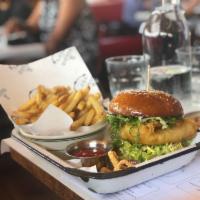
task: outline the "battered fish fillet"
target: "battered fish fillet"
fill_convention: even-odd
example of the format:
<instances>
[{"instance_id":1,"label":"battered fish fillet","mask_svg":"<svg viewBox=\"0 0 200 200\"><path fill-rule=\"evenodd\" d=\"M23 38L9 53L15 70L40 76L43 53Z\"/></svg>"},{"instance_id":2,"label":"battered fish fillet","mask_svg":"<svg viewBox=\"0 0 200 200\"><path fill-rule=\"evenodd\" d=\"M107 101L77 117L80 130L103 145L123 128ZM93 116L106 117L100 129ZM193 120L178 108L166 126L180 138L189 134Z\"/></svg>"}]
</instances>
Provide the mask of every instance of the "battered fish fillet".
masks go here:
<instances>
[{"instance_id":1,"label":"battered fish fillet","mask_svg":"<svg viewBox=\"0 0 200 200\"><path fill-rule=\"evenodd\" d=\"M133 143L137 143L149 145L153 145L171 143L175 143L180 142L184 140L191 139L196 136L197 130L197 126L192 120L188 119L184 119L177 121L177 123L172 127L165 129L158 128L158 126L154 123L153 122L142 124L138 127L131 127L131 125L126 125L121 129L120 134L122 139L127 140Z\"/></svg>"}]
</instances>

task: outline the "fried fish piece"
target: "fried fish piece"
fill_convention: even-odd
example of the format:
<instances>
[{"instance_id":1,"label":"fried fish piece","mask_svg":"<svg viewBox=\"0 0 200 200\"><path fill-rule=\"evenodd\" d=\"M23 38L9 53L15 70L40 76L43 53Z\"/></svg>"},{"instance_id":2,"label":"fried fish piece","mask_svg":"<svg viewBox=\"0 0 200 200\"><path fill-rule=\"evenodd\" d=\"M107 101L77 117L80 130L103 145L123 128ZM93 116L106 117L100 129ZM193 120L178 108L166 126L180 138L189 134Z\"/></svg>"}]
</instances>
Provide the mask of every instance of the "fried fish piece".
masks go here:
<instances>
[{"instance_id":1,"label":"fried fish piece","mask_svg":"<svg viewBox=\"0 0 200 200\"><path fill-rule=\"evenodd\" d=\"M197 126L192 120L188 119L184 119L177 121L175 125L171 127L164 129L157 129L157 127L154 123L150 122L151 123L142 124L138 127L131 127L131 125L127 124L121 129L120 134L122 138L122 139L127 140L133 143L138 143L146 145L154 145L170 143L175 143L180 142L184 140L191 139L196 136L197 130Z\"/></svg>"}]
</instances>

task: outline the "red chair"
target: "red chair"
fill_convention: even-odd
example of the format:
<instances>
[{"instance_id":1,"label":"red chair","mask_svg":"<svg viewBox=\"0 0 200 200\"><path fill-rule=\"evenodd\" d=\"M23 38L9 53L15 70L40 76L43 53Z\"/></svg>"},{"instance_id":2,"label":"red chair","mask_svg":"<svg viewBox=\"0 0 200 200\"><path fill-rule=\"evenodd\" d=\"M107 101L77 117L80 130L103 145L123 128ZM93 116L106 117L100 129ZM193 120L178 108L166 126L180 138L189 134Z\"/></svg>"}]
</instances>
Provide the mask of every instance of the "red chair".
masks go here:
<instances>
[{"instance_id":1,"label":"red chair","mask_svg":"<svg viewBox=\"0 0 200 200\"><path fill-rule=\"evenodd\" d=\"M94 16L97 23L107 22L116 21L121 21L121 16L123 4L123 0L102 0L102 2L91 4L90 6Z\"/></svg>"},{"instance_id":2,"label":"red chair","mask_svg":"<svg viewBox=\"0 0 200 200\"><path fill-rule=\"evenodd\" d=\"M138 35L132 36L120 36L100 38L99 41L99 45L101 56L103 59L113 56L125 55L136 54L141 54L142 52L142 44L141 37L138 33Z\"/></svg>"},{"instance_id":3,"label":"red chair","mask_svg":"<svg viewBox=\"0 0 200 200\"><path fill-rule=\"evenodd\" d=\"M128 36L119 36L117 35L111 36L107 34L106 26L106 22L108 24L111 22L117 22L121 23L122 19L123 0L102 0L90 5L92 11L96 21L99 26L99 44L101 61L108 57L113 56L123 55L130 54L138 54L142 53L142 44L140 35Z\"/></svg>"},{"instance_id":4,"label":"red chair","mask_svg":"<svg viewBox=\"0 0 200 200\"><path fill-rule=\"evenodd\" d=\"M122 19L123 0L102 0L102 4L98 3L98 4L91 5L91 9L98 25L99 25L99 54L98 63L96 67L96 76L102 81L100 81L103 86L104 90L107 91L108 89L107 77L105 67L105 59L109 57L116 56L124 55L141 54L142 52L142 43L140 34L131 36L123 35L124 36L118 35L111 35L108 32L107 24L111 23L112 22L116 22L121 23Z\"/></svg>"}]
</instances>

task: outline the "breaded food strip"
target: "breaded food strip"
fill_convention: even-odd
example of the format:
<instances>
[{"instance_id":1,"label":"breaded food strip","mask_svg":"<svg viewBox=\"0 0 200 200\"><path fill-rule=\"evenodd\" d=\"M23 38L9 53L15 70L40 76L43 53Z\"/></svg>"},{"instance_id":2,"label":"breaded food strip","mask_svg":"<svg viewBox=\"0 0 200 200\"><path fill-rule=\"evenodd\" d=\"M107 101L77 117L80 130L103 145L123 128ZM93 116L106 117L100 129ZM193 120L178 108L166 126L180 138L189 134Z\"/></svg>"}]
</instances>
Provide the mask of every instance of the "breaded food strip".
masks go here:
<instances>
[{"instance_id":1,"label":"breaded food strip","mask_svg":"<svg viewBox=\"0 0 200 200\"><path fill-rule=\"evenodd\" d=\"M127 140L133 143L139 142L137 140L139 139L140 144L149 145L154 145L170 143L175 143L180 142L184 140L191 139L196 136L197 132L197 126L192 120L188 119L183 119L178 121L177 121L175 125L166 129L161 129L157 130L155 125L154 123L150 123L142 124L138 127L132 127L128 124L123 127L120 132L122 139Z\"/></svg>"}]
</instances>

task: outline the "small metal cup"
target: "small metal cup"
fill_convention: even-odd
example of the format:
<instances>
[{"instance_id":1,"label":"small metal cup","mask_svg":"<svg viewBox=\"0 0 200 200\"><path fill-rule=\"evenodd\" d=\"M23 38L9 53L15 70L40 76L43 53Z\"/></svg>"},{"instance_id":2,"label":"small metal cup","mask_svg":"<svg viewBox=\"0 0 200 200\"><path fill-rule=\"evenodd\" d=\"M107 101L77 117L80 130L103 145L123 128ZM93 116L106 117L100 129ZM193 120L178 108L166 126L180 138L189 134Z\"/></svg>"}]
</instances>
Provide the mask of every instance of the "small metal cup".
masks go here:
<instances>
[{"instance_id":1,"label":"small metal cup","mask_svg":"<svg viewBox=\"0 0 200 200\"><path fill-rule=\"evenodd\" d=\"M71 144L66 147L65 152L67 156L73 159L80 159L83 167L90 167L96 165L101 162L101 163L105 162L107 155L108 151L111 150L112 146L108 141L102 140L84 140L79 142L73 143ZM98 149L105 151L99 155L96 155L88 157L78 157L74 155L73 156L73 152L80 150L84 150L82 149L89 149L95 151L100 150Z\"/></svg>"}]
</instances>

